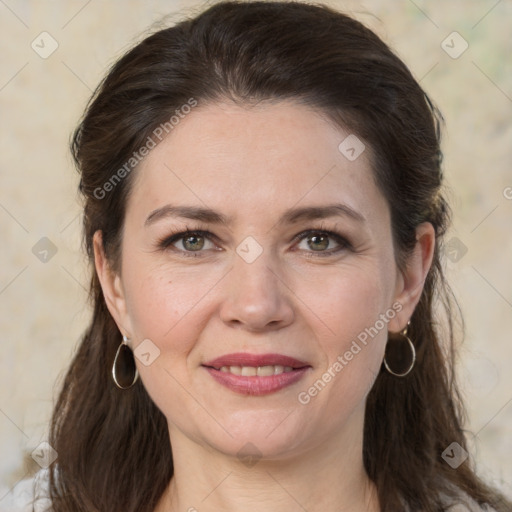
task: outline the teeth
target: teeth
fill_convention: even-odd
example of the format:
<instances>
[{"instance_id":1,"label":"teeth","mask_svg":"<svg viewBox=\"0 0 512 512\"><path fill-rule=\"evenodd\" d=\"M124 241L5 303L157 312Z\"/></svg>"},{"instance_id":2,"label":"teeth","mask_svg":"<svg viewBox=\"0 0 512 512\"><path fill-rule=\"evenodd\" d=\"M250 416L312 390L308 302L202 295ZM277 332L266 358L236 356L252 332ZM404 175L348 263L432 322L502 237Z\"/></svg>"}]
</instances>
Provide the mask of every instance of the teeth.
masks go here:
<instances>
[{"instance_id":1,"label":"teeth","mask_svg":"<svg viewBox=\"0 0 512 512\"><path fill-rule=\"evenodd\" d=\"M241 375L244 376L248 377L251 376L256 376L257 374L257 368L255 367L245 367L245 366L241 368Z\"/></svg>"},{"instance_id":2,"label":"teeth","mask_svg":"<svg viewBox=\"0 0 512 512\"><path fill-rule=\"evenodd\" d=\"M273 366L263 366L261 367L257 367L257 375L260 376L269 376L274 375L275 371L275 367Z\"/></svg>"},{"instance_id":3,"label":"teeth","mask_svg":"<svg viewBox=\"0 0 512 512\"><path fill-rule=\"evenodd\" d=\"M237 375L241 375L242 371L242 367L238 366L230 366L232 367L228 367L228 371L233 374Z\"/></svg>"},{"instance_id":4,"label":"teeth","mask_svg":"<svg viewBox=\"0 0 512 512\"><path fill-rule=\"evenodd\" d=\"M242 366L224 366L220 368L220 372L231 373L235 375L248 376L267 376L276 375L293 371L293 367L278 365L270 365L266 366L254 367Z\"/></svg>"}]
</instances>

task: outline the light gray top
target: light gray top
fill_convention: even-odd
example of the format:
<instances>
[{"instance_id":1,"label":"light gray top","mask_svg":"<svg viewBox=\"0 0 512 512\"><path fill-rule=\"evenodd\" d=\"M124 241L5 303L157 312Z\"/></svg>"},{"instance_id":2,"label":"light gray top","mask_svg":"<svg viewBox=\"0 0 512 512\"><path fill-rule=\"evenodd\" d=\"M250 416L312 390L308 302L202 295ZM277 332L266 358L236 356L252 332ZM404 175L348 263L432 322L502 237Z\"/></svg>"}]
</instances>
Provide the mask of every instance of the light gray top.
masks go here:
<instances>
[{"instance_id":1,"label":"light gray top","mask_svg":"<svg viewBox=\"0 0 512 512\"><path fill-rule=\"evenodd\" d=\"M42 469L32 477L24 479L17 483L9 492L2 490L0 493L0 512L46 512L50 511L51 502L48 498L49 494L49 469Z\"/></svg>"}]
</instances>

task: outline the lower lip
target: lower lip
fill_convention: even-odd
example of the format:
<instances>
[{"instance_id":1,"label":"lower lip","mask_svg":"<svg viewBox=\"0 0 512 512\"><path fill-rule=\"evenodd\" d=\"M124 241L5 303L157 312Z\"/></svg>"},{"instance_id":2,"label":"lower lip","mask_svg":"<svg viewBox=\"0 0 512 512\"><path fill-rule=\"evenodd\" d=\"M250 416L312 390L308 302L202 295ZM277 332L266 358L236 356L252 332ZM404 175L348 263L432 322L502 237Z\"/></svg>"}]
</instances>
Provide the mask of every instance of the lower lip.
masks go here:
<instances>
[{"instance_id":1,"label":"lower lip","mask_svg":"<svg viewBox=\"0 0 512 512\"><path fill-rule=\"evenodd\" d=\"M301 379L310 367L295 369L290 372L282 373L277 375L265 376L248 376L235 375L228 372L223 372L211 367L204 367L216 381L235 392L246 395L253 395L258 396L273 393L293 384Z\"/></svg>"}]
</instances>

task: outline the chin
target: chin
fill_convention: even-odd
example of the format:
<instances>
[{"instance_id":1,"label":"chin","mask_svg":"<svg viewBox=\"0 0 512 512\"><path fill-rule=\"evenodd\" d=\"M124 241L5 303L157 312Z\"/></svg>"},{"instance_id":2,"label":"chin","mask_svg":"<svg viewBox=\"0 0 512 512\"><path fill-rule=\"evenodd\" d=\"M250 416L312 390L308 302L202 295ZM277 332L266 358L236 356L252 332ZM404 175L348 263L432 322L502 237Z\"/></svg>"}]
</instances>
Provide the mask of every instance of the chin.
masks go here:
<instances>
[{"instance_id":1,"label":"chin","mask_svg":"<svg viewBox=\"0 0 512 512\"><path fill-rule=\"evenodd\" d=\"M289 408L269 411L253 410L239 411L220 421L228 433L221 429L207 432L203 431L198 432L204 443L225 455L238 458L243 462L243 458L255 459L259 458L283 460L297 455L314 443L313 437L321 436L320 429L313 429L312 433L308 433L305 423L299 421L298 412Z\"/></svg>"}]
</instances>

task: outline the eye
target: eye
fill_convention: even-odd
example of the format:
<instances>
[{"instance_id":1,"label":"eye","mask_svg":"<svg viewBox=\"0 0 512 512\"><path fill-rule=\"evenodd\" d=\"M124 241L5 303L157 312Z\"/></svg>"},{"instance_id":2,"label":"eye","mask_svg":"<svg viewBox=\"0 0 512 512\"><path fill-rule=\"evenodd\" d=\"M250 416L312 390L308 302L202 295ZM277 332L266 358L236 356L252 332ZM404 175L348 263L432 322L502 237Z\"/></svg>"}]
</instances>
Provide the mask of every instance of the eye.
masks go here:
<instances>
[{"instance_id":1,"label":"eye","mask_svg":"<svg viewBox=\"0 0 512 512\"><path fill-rule=\"evenodd\" d=\"M314 256L327 256L332 255L346 249L351 249L351 245L349 241L340 234L335 232L323 230L309 230L298 235L294 239L301 241L301 245L304 241L306 247L301 248L299 243L299 250L305 250L306 252L315 253Z\"/></svg>"},{"instance_id":2,"label":"eye","mask_svg":"<svg viewBox=\"0 0 512 512\"><path fill-rule=\"evenodd\" d=\"M323 229L310 229L299 234L294 237L293 242L300 242L297 249L305 253L306 257L325 257L333 255L345 250L351 250L353 245L343 236L339 233ZM206 256L202 253L209 250L219 250L218 246L213 242L218 238L207 230L199 229L187 229L186 230L170 234L158 242L159 249L166 250L172 250L183 256L190 257L195 257Z\"/></svg>"},{"instance_id":3,"label":"eye","mask_svg":"<svg viewBox=\"0 0 512 512\"><path fill-rule=\"evenodd\" d=\"M188 232L185 236L179 238L174 242L180 242L183 249L187 251L199 251L204 248L208 241L208 238L201 233L192 232Z\"/></svg>"},{"instance_id":4,"label":"eye","mask_svg":"<svg viewBox=\"0 0 512 512\"><path fill-rule=\"evenodd\" d=\"M215 238L213 234L203 230L188 230L175 233L168 236L158 242L158 247L162 249L173 249L186 256L196 257L196 253L204 252L203 249L207 250L216 248L216 245L211 240Z\"/></svg>"}]
</instances>

